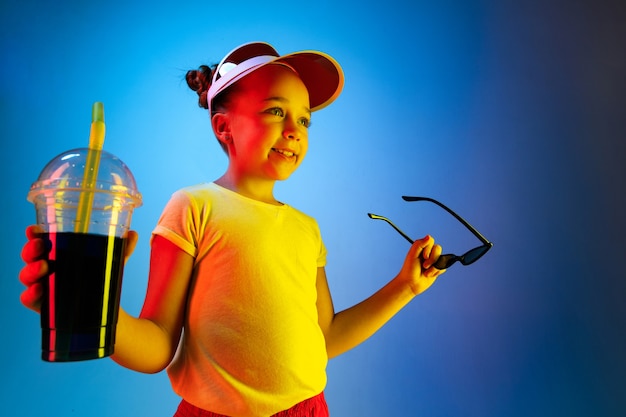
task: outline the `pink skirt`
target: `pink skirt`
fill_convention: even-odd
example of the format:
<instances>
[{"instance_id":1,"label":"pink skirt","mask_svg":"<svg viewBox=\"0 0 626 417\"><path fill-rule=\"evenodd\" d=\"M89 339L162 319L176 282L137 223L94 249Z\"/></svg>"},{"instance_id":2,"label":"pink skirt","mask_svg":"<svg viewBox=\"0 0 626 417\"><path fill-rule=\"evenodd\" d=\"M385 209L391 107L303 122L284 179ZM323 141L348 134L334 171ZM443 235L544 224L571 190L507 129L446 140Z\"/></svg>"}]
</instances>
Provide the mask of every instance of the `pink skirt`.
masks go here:
<instances>
[{"instance_id":1,"label":"pink skirt","mask_svg":"<svg viewBox=\"0 0 626 417\"><path fill-rule=\"evenodd\" d=\"M275 414L271 417L329 417L329 413L323 392L316 396L301 402L288 409ZM229 417L224 415L201 409L187 402L183 399L180 404L174 417Z\"/></svg>"}]
</instances>

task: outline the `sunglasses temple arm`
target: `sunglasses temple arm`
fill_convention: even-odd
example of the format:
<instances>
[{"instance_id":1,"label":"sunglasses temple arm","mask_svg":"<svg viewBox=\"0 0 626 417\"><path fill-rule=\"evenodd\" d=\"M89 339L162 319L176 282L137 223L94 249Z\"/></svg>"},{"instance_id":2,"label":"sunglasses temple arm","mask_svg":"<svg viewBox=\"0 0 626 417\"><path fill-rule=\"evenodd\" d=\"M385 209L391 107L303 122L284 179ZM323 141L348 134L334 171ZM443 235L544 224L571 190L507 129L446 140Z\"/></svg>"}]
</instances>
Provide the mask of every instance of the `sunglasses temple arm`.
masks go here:
<instances>
[{"instance_id":1,"label":"sunglasses temple arm","mask_svg":"<svg viewBox=\"0 0 626 417\"><path fill-rule=\"evenodd\" d=\"M400 229L392 222L388 219L382 216L370 213L368 213L368 215L371 219L375 219L382 220L389 224L391 226L402 236L410 243L413 244L415 240L413 240Z\"/></svg>"},{"instance_id":2,"label":"sunglasses temple arm","mask_svg":"<svg viewBox=\"0 0 626 417\"><path fill-rule=\"evenodd\" d=\"M437 205L445 210L454 217L460 222L469 230L480 240L485 244L490 244L490 241L488 240L477 230L464 219L452 210L443 204L438 201L431 198L425 197L419 197L401 196L406 201L428 201L433 203Z\"/></svg>"}]
</instances>

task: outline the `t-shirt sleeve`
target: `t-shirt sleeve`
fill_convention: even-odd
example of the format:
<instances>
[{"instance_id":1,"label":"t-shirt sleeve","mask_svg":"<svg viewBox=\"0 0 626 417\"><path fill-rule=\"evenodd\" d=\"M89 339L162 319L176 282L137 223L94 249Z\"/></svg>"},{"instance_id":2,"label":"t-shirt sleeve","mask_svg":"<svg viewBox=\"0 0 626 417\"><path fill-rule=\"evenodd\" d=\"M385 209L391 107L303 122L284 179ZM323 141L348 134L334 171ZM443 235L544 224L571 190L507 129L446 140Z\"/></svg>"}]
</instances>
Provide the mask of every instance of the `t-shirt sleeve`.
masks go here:
<instances>
[{"instance_id":1,"label":"t-shirt sleeve","mask_svg":"<svg viewBox=\"0 0 626 417\"><path fill-rule=\"evenodd\" d=\"M166 205L156 226L152 233L153 236L158 235L165 238L180 248L180 249L194 257L197 255L197 247L198 237L196 228L198 211L197 206L187 193L183 191L177 191L172 196Z\"/></svg>"},{"instance_id":2,"label":"t-shirt sleeve","mask_svg":"<svg viewBox=\"0 0 626 417\"><path fill-rule=\"evenodd\" d=\"M319 227L316 222L317 231L318 230L320 245L320 251L317 260L317 267L325 267L325 266L327 262L327 250L325 245L321 236L321 231L320 233Z\"/></svg>"}]
</instances>

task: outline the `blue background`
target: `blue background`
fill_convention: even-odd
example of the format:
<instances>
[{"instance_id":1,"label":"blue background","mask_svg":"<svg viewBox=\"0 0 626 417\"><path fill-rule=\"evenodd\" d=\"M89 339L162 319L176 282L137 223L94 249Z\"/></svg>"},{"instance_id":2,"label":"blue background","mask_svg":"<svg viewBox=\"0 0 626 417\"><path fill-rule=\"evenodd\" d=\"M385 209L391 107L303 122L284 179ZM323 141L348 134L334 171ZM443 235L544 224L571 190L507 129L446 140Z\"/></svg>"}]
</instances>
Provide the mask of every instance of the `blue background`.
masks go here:
<instances>
[{"instance_id":1,"label":"blue background","mask_svg":"<svg viewBox=\"0 0 626 417\"><path fill-rule=\"evenodd\" d=\"M430 232L449 251L459 253L476 244L475 238L445 212L427 203L404 203L401 194L434 196L461 213L496 245L474 266L456 265L367 342L329 363L327 397L332 416L622 416L626 414L626 278L623 270L625 242L626 24L624 1L360 1L273 2L69 1L1 0L0 11L2 179L5 183L1 220L5 236L0 254L4 274L0 281L1 371L0 408L2 415L41 416L171 416L178 402L164 374L145 375L126 370L107 359L73 364L51 364L40 361L39 317L18 302L22 287L17 278L25 226L34 222L34 211L25 194L45 164L59 152L87 145L92 102L104 102L107 127L105 149L121 158L133 171L145 201L132 218L141 240L125 271L122 305L133 314L139 313L146 286L150 233L171 193L182 186L215 179L226 168L226 159L212 135L208 118L183 80L185 70L216 61L236 45L253 40L269 41L282 53L305 49L325 50L342 64L346 77L345 91L333 105L313 115L308 160L290 180L277 186L277 197L318 218L329 252L327 271L337 310L352 305L379 288L398 271L409 245L384 223L367 219L367 211L386 215L416 238Z\"/></svg>"}]
</instances>

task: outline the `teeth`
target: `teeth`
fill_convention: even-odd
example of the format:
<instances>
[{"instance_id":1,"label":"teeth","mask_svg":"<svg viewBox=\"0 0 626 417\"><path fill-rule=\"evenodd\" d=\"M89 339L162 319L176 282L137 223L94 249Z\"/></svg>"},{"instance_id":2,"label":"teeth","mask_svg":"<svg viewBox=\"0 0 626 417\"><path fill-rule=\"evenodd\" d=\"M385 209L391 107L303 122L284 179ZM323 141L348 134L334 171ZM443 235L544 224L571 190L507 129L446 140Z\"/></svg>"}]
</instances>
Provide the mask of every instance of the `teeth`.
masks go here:
<instances>
[{"instance_id":1,"label":"teeth","mask_svg":"<svg viewBox=\"0 0 626 417\"><path fill-rule=\"evenodd\" d=\"M273 150L288 157L291 157L295 155L293 152L280 149L275 149Z\"/></svg>"}]
</instances>

